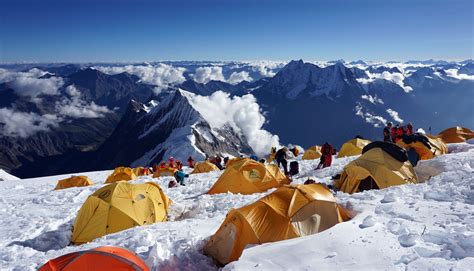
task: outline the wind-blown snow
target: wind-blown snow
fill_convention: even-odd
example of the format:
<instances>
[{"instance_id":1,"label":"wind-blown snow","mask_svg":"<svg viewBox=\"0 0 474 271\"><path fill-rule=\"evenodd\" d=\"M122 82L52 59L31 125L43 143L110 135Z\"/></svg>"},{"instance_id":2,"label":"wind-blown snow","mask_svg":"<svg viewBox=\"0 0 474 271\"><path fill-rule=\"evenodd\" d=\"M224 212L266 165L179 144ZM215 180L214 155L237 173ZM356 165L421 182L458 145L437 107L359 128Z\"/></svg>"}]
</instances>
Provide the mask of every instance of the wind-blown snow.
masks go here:
<instances>
[{"instance_id":1,"label":"wind-blown snow","mask_svg":"<svg viewBox=\"0 0 474 271\"><path fill-rule=\"evenodd\" d=\"M243 134L254 151L260 156L266 155L269 150L274 146L279 146L279 137L271 134L267 131L262 129L265 119L254 96L250 94L245 95L241 97L238 96L232 97L226 92L218 91L209 96L205 96L195 95L188 92L185 92L188 97L190 102L195 109L208 121L212 128L220 128L228 123L238 132Z\"/></svg>"},{"instance_id":2,"label":"wind-blown snow","mask_svg":"<svg viewBox=\"0 0 474 271\"><path fill-rule=\"evenodd\" d=\"M469 270L474 265L474 218L472 183L474 170L474 146L464 143L448 145L451 153L428 161L421 161L417 169L418 174L429 178L426 183L400 186L350 195L338 192L335 198L355 215L351 221L339 224L319 234L290 240L248 247L239 261L227 265L223 270L335 270ZM69 245L72 224L79 209L89 195L102 186L110 171L83 173L95 181L93 186L53 191L56 181L71 175L54 176L32 179L0 182L0 189L3 193L0 202L0 263L2 270L35 270L47 260L70 252L92 248L103 245L121 246L137 253L152 270L218 270L211 259L202 254L202 249L208 239L218 228L231 208L237 208L255 201L269 192L250 195L231 194L203 195L219 177L220 172L191 175L184 187L168 188L167 184L171 177L154 178L143 176L131 183L156 182L173 201L170 210L170 221L131 229L102 237L81 246ZM313 170L319 160L300 161L300 174L295 179L294 183L303 183L309 176L324 183L330 183L330 178L356 157L334 159L333 166L317 171Z\"/></svg>"}]
</instances>

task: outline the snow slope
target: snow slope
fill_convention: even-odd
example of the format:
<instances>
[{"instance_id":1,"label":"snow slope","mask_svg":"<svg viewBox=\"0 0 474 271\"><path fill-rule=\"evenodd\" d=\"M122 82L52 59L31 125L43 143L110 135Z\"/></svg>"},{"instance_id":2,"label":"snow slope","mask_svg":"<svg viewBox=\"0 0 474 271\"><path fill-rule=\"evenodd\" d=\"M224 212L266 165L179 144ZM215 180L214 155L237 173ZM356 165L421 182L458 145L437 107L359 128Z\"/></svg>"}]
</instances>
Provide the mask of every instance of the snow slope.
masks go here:
<instances>
[{"instance_id":1,"label":"snow slope","mask_svg":"<svg viewBox=\"0 0 474 271\"><path fill-rule=\"evenodd\" d=\"M338 200L356 215L351 221L343 223L317 235L246 248L240 260L225 266L225 270L326 270L407 270L470 270L474 264L474 210L472 206L474 199L473 187L474 145L464 143L449 145L452 153L420 164L416 169L426 178L433 176L424 184L400 186L378 191L368 191L352 195L337 193ZM187 181L187 186L168 189L167 184L171 177L158 178L141 177L133 183L153 181L159 184L173 201L168 222L134 228L97 239L90 243L79 246L69 246L71 226L77 212L88 196L101 186L111 171L85 172L94 182L94 186L53 191L56 181L69 175L55 176L4 182L0 182L0 189L3 193L0 199L0 270L34 270L49 259L74 251L105 245L121 246L136 252L153 270L213 270L217 269L210 258L202 254L202 248L207 240L218 228L231 208L237 208L255 201L267 193L248 195L231 194L203 195L219 176L220 172L192 175ZM316 172L312 170L318 161L300 161L301 175L294 182L303 183L309 175L326 183L355 157L335 159L332 167Z\"/></svg>"},{"instance_id":2,"label":"snow slope","mask_svg":"<svg viewBox=\"0 0 474 271\"><path fill-rule=\"evenodd\" d=\"M19 180L19 178L13 175L12 175L1 169L0 170L0 181L15 180Z\"/></svg>"}]
</instances>

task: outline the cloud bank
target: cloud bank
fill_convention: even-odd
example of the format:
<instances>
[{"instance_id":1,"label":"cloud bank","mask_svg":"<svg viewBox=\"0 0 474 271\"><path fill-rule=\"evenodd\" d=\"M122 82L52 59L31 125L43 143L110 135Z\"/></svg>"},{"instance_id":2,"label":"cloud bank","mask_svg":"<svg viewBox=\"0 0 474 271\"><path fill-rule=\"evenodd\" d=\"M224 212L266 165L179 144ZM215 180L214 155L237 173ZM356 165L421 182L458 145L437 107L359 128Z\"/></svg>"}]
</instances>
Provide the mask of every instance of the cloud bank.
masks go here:
<instances>
[{"instance_id":1,"label":"cloud bank","mask_svg":"<svg viewBox=\"0 0 474 271\"><path fill-rule=\"evenodd\" d=\"M236 96L231 98L230 95L221 91L218 91L209 96L203 96L187 93L190 101L194 108L208 121L212 128L221 128L226 123L230 124L233 128L244 136L257 155L262 156L267 154L272 146L280 146L278 136L272 134L267 131L262 129L265 119L253 95L245 95L241 97Z\"/></svg>"},{"instance_id":2,"label":"cloud bank","mask_svg":"<svg viewBox=\"0 0 474 271\"><path fill-rule=\"evenodd\" d=\"M60 121L56 115L48 114L42 116L35 113L31 113L19 112L12 109L6 108L0 108L0 130L2 134L6 136L19 137L25 138L37 132L42 131L48 131L52 127L56 127Z\"/></svg>"},{"instance_id":3,"label":"cloud bank","mask_svg":"<svg viewBox=\"0 0 474 271\"><path fill-rule=\"evenodd\" d=\"M209 67L200 67L196 69L194 74L193 75L193 80L198 83L202 83L204 84L209 82L213 80L218 81L225 81L224 75L223 75L222 71L222 67L218 66L213 66Z\"/></svg>"},{"instance_id":4,"label":"cloud bank","mask_svg":"<svg viewBox=\"0 0 474 271\"><path fill-rule=\"evenodd\" d=\"M65 117L76 118L96 118L103 117L107 113L113 112L105 106L101 106L97 105L93 102L89 103L81 99L81 92L73 85L71 85L66 88L66 92L69 96L69 98L64 97L61 101L57 102L55 108L58 115L63 118Z\"/></svg>"},{"instance_id":5,"label":"cloud bank","mask_svg":"<svg viewBox=\"0 0 474 271\"><path fill-rule=\"evenodd\" d=\"M368 84L373 82L376 80L385 80L390 81L398 85L407 93L413 91L413 88L407 85L405 85L404 81L405 77L403 74L399 73L391 73L387 71L385 71L381 73L370 73L370 72L366 70L366 75L367 73L368 78L357 78L356 80L360 83L364 84Z\"/></svg>"},{"instance_id":6,"label":"cloud bank","mask_svg":"<svg viewBox=\"0 0 474 271\"><path fill-rule=\"evenodd\" d=\"M402 120L399 116L399 113L398 112L390 108L385 111L392 117L394 121L401 123L403 123L403 118Z\"/></svg>"},{"instance_id":7,"label":"cloud bank","mask_svg":"<svg viewBox=\"0 0 474 271\"><path fill-rule=\"evenodd\" d=\"M37 69L32 69L26 72L17 72L5 70L0 68L0 83L6 82L10 83L12 87L18 95L32 97L30 98L35 98L41 95L55 95L59 94L58 89L63 86L64 82L62 78L53 76L48 78L39 78L44 75L48 73Z\"/></svg>"},{"instance_id":8,"label":"cloud bank","mask_svg":"<svg viewBox=\"0 0 474 271\"><path fill-rule=\"evenodd\" d=\"M134 65L130 65L113 67L108 67L100 66L95 68L101 71L108 74L117 74L125 72L139 77L141 82L148 84L157 86L156 91L157 93L163 89L172 85L181 83L185 81L184 73L186 69L182 67L176 67L161 63L155 66L149 65L142 65L138 66Z\"/></svg>"}]
</instances>

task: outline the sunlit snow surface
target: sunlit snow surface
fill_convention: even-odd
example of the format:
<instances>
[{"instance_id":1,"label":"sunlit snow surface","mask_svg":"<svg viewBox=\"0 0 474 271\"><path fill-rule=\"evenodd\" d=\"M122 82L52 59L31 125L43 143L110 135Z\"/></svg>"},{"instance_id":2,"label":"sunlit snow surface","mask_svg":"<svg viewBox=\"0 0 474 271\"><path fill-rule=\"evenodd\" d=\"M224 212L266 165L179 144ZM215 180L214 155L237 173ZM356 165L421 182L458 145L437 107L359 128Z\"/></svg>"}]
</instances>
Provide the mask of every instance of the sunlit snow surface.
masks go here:
<instances>
[{"instance_id":1,"label":"sunlit snow surface","mask_svg":"<svg viewBox=\"0 0 474 271\"><path fill-rule=\"evenodd\" d=\"M315 235L296 239L250 247L245 250L240 260L225 266L226 270L427 270L471 270L474 266L474 145L463 143L448 146L453 153L431 160L422 162L417 168L418 174L428 182L421 184L400 186L378 191L369 191L352 195L337 193L338 201L357 215L352 220ZM110 171L83 173L94 181L94 186L53 191L57 181L70 175L55 176L23 180L0 181L0 270L34 270L48 260L70 252L106 245L122 246L137 253L153 270L210 270L217 269L210 258L202 254L202 248L211 235L216 231L231 208L237 208L252 202L267 194L241 195L227 194L203 195L217 179L220 173L191 175L185 187L168 189L167 184L171 177L156 178L142 177L132 183L157 182L173 201L170 212L171 221L131 229L103 237L81 246L69 246L72 224L77 212L88 196L102 186ZM313 170L318 161L300 161L301 175L295 182L302 183L310 176L322 182L329 183L330 177L340 172L353 158L335 159L332 167L317 171Z\"/></svg>"}]
</instances>

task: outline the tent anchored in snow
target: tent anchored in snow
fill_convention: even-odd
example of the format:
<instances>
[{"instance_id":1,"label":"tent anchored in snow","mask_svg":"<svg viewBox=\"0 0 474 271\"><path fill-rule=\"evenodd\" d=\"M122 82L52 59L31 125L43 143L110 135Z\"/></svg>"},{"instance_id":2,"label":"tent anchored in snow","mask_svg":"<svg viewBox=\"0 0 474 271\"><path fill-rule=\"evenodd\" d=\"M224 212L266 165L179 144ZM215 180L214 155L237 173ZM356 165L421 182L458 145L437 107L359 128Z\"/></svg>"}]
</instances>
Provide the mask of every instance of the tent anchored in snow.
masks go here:
<instances>
[{"instance_id":1,"label":"tent anchored in snow","mask_svg":"<svg viewBox=\"0 0 474 271\"><path fill-rule=\"evenodd\" d=\"M226 169L208 192L208 194L226 193L228 192L246 194L260 193L272 188L280 187L284 184L288 184L289 180L277 166L273 164L266 165L247 158L235 158L228 161Z\"/></svg>"},{"instance_id":2,"label":"tent anchored in snow","mask_svg":"<svg viewBox=\"0 0 474 271\"><path fill-rule=\"evenodd\" d=\"M448 143L459 143L464 142L467 140L474 138L474 132L470 129L462 127L457 126L455 127L449 128L444 130L437 135L437 137L443 140L443 142Z\"/></svg>"},{"instance_id":3,"label":"tent anchored in snow","mask_svg":"<svg viewBox=\"0 0 474 271\"><path fill-rule=\"evenodd\" d=\"M319 146L313 146L305 150L305 151L303 155L302 160L312 160L320 158L322 156L321 151L321 147Z\"/></svg>"},{"instance_id":4,"label":"tent anchored in snow","mask_svg":"<svg viewBox=\"0 0 474 271\"><path fill-rule=\"evenodd\" d=\"M201 173L205 173L213 171L219 171L219 168L214 164L209 162L209 161L205 161L203 162L199 162L194 165L194 170L190 173L192 174Z\"/></svg>"},{"instance_id":5,"label":"tent anchored in snow","mask_svg":"<svg viewBox=\"0 0 474 271\"><path fill-rule=\"evenodd\" d=\"M395 144L384 142L372 142L365 147L360 157L346 165L339 179L334 182L335 188L347 193L353 193L365 190L374 189L383 189L388 187L410 183L417 183L418 181L416 174L408 158L405 150Z\"/></svg>"},{"instance_id":6,"label":"tent anchored in snow","mask_svg":"<svg viewBox=\"0 0 474 271\"><path fill-rule=\"evenodd\" d=\"M223 265L236 260L240 257L245 246L251 244L259 244L289 239L309 235L323 231L339 223L350 219L346 211L336 203L336 200L330 191L322 184L310 184L294 186L285 185L254 203L240 208L231 210L218 230L211 238L204 248L204 252L212 257L219 263Z\"/></svg>"},{"instance_id":7,"label":"tent anchored in snow","mask_svg":"<svg viewBox=\"0 0 474 271\"><path fill-rule=\"evenodd\" d=\"M153 178L158 178L164 176L173 176L177 169L172 167L163 167L165 168L159 167L153 174Z\"/></svg>"},{"instance_id":8,"label":"tent anchored in snow","mask_svg":"<svg viewBox=\"0 0 474 271\"><path fill-rule=\"evenodd\" d=\"M92 185L94 183L86 176L72 176L70 177L65 179L59 180L54 190L58 190L63 189L74 187L80 187Z\"/></svg>"},{"instance_id":9,"label":"tent anchored in snow","mask_svg":"<svg viewBox=\"0 0 474 271\"><path fill-rule=\"evenodd\" d=\"M159 186L153 183L135 184L124 182L117 182L105 186L95 192L88 198L79 211L73 225L72 242L78 244L89 242L99 237L133 227L164 221L167 219L167 211L170 204L170 201Z\"/></svg>"},{"instance_id":10,"label":"tent anchored in snow","mask_svg":"<svg viewBox=\"0 0 474 271\"><path fill-rule=\"evenodd\" d=\"M408 151L410 149L414 149L418 155L420 160L426 160L431 159L437 156L448 153L447 147L442 140L432 136L419 134L415 134L413 135L405 136L397 142L397 144Z\"/></svg>"},{"instance_id":11,"label":"tent anchored in snow","mask_svg":"<svg viewBox=\"0 0 474 271\"><path fill-rule=\"evenodd\" d=\"M88 271L111 270L134 271L148 271L149 269L143 261L135 254L123 248L108 246L104 246L88 250L73 252L56 258L49 261L39 268L39 271Z\"/></svg>"},{"instance_id":12,"label":"tent anchored in snow","mask_svg":"<svg viewBox=\"0 0 474 271\"><path fill-rule=\"evenodd\" d=\"M359 155L361 154L364 147L370 143L371 143L371 141L359 138L355 138L350 140L343 144L337 156L337 158Z\"/></svg>"},{"instance_id":13,"label":"tent anchored in snow","mask_svg":"<svg viewBox=\"0 0 474 271\"><path fill-rule=\"evenodd\" d=\"M120 181L128 181L133 180L137 178L137 176L131 168L127 167L117 167L119 168L115 168L114 172L110 175L108 177L105 183L112 183Z\"/></svg>"}]
</instances>

